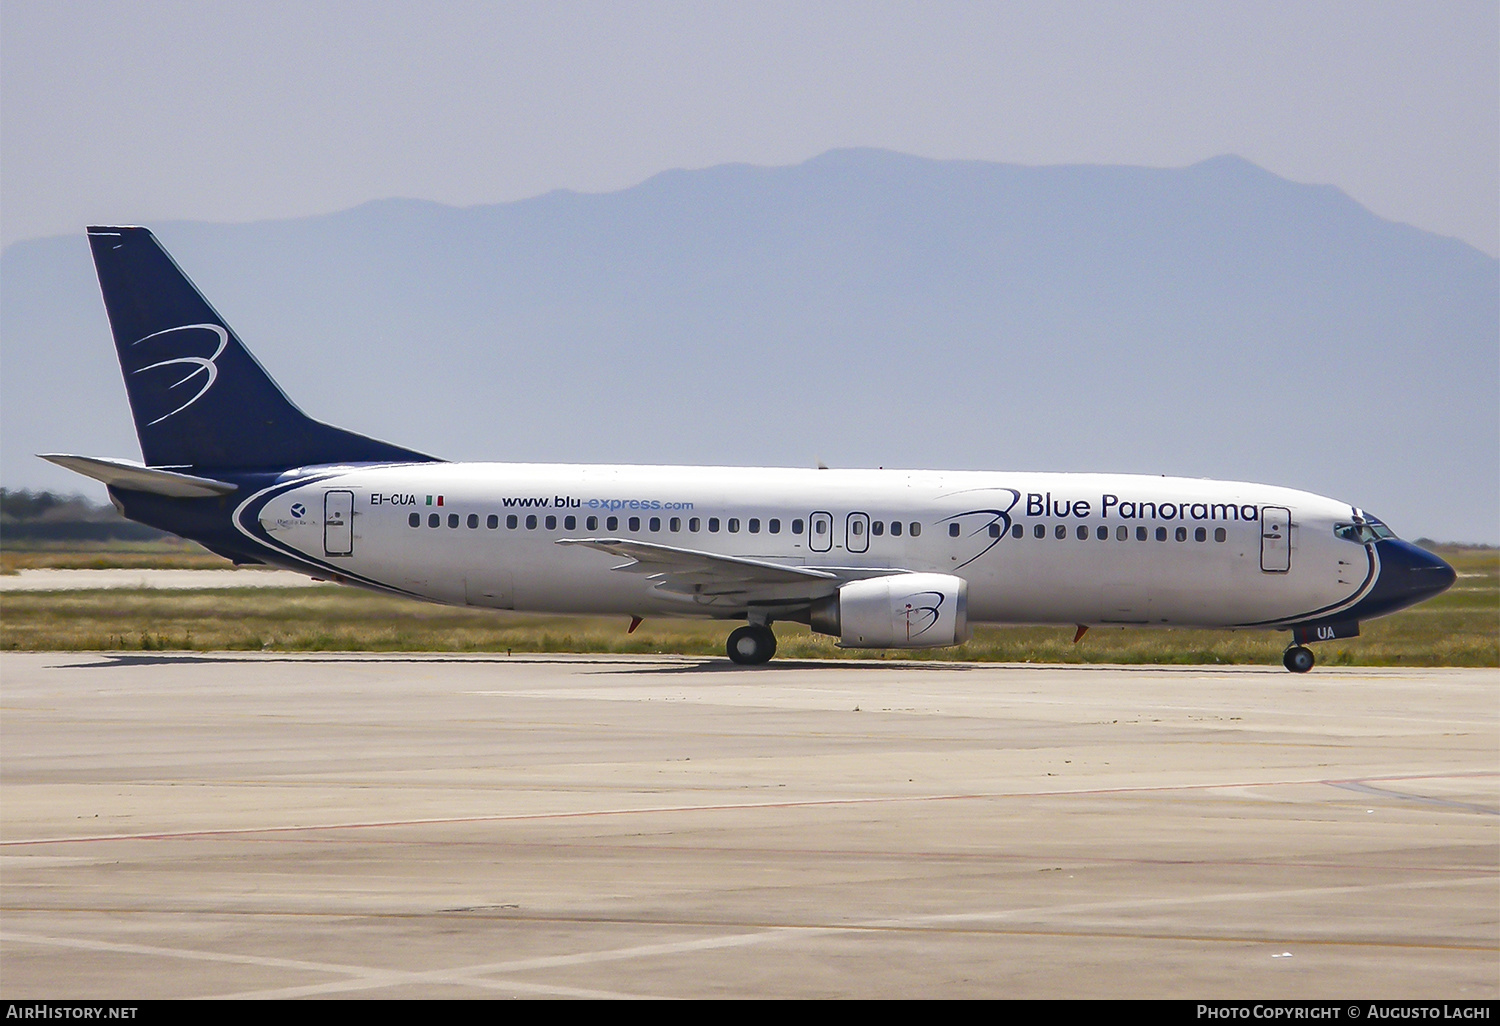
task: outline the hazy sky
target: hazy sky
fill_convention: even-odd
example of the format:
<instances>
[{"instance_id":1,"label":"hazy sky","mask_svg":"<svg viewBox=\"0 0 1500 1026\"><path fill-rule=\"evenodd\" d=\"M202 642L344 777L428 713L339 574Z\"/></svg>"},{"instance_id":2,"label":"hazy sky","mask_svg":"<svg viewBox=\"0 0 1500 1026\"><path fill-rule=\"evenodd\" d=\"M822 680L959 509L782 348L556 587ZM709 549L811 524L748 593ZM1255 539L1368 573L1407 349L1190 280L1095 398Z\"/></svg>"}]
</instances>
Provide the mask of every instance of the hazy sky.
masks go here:
<instances>
[{"instance_id":1,"label":"hazy sky","mask_svg":"<svg viewBox=\"0 0 1500 1026\"><path fill-rule=\"evenodd\" d=\"M0 242L74 231L91 222L238 221L336 211L375 198L406 196L464 205L517 199L557 188L607 192L667 169L728 163L791 164L838 146L876 146L927 156L1039 164L1083 162L1179 166L1233 152L1296 181L1335 184L1377 213L1500 253L1500 4L1479 2L1339 2L915 3L559 3L74 2L2 0L0 17Z\"/></svg>"}]
</instances>

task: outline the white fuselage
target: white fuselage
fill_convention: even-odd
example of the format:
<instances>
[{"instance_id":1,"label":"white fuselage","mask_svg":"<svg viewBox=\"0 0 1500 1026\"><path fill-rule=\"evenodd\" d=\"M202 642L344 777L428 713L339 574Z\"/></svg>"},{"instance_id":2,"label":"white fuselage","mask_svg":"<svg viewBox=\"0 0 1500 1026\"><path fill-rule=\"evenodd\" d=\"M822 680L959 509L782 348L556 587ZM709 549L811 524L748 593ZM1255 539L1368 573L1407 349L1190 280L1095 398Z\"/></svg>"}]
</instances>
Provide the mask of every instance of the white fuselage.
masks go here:
<instances>
[{"instance_id":1,"label":"white fuselage","mask_svg":"<svg viewBox=\"0 0 1500 1026\"><path fill-rule=\"evenodd\" d=\"M311 468L303 485L286 478L255 518L272 545L289 556L336 568L341 579L443 602L529 611L598 614L744 616L744 604L663 589L649 574L617 572L621 559L593 549L556 544L563 539L624 539L800 567L936 572L966 579L970 621L1021 624L1139 624L1216 627L1267 626L1354 604L1375 576L1366 547L1335 537L1333 524L1351 519L1351 505L1305 492L1257 484L1125 475L432 463L363 468Z\"/></svg>"}]
</instances>

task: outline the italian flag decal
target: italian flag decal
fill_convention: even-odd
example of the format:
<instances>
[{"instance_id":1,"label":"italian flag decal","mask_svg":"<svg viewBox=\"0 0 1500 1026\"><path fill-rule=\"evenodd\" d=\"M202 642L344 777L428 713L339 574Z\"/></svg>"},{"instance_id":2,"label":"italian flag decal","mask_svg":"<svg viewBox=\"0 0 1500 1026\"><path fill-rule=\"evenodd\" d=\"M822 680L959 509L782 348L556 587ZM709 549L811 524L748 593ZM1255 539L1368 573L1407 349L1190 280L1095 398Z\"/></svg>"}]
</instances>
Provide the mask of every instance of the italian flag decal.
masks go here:
<instances>
[{"instance_id":1,"label":"italian flag decal","mask_svg":"<svg viewBox=\"0 0 1500 1026\"><path fill-rule=\"evenodd\" d=\"M444 505L444 495L437 495L435 504L440 507ZM426 505L430 506L434 505L434 496L430 494L426 496Z\"/></svg>"}]
</instances>

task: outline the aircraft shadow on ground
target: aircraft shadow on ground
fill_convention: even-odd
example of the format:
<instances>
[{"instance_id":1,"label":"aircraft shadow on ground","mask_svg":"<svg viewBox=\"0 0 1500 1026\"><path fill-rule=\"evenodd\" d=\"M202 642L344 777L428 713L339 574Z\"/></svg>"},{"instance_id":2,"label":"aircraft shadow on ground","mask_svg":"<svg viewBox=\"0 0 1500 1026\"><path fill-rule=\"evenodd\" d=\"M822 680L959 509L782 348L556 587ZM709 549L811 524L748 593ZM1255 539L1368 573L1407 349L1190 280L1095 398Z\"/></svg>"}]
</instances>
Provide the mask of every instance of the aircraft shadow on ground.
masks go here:
<instances>
[{"instance_id":1,"label":"aircraft shadow on ground","mask_svg":"<svg viewBox=\"0 0 1500 1026\"><path fill-rule=\"evenodd\" d=\"M752 667L741 666L723 657L664 657L659 661L639 657L519 655L477 654L431 655L407 653L181 653L99 653L99 662L72 664L69 668L92 669L163 666L284 663L374 664L563 665L578 667L581 673L620 675L742 674L748 676L782 671L849 670L896 672L967 672L1003 668L1010 671L1052 671L1062 669L1079 672L1128 673L1189 673L1197 675L1231 675L1255 672L1275 673L1274 668L1256 665L1132 665L1061 663L1033 663L1017 664L890 660L778 660Z\"/></svg>"}]
</instances>

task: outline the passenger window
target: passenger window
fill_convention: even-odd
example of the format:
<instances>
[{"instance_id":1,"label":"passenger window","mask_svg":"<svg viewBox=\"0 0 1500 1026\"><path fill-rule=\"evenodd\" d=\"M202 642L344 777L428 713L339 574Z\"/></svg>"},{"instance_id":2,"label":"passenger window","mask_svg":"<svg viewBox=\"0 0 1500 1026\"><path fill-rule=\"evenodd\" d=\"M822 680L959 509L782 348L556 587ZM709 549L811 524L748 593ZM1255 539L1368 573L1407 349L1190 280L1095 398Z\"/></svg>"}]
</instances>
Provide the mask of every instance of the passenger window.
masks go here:
<instances>
[{"instance_id":1,"label":"passenger window","mask_svg":"<svg viewBox=\"0 0 1500 1026\"><path fill-rule=\"evenodd\" d=\"M948 534L949 532L950 537L958 537L960 534L960 525L956 522L950 522Z\"/></svg>"},{"instance_id":2,"label":"passenger window","mask_svg":"<svg viewBox=\"0 0 1500 1026\"><path fill-rule=\"evenodd\" d=\"M901 522L892 522L890 526L890 532L892 536L902 536L902 526Z\"/></svg>"},{"instance_id":3,"label":"passenger window","mask_svg":"<svg viewBox=\"0 0 1500 1026\"><path fill-rule=\"evenodd\" d=\"M1157 541L1162 542L1166 541L1168 536L1167 529L1164 527L1160 526L1156 528L1155 535Z\"/></svg>"},{"instance_id":4,"label":"passenger window","mask_svg":"<svg viewBox=\"0 0 1500 1026\"><path fill-rule=\"evenodd\" d=\"M429 514L428 522L430 528L436 528L440 526L440 516L435 513Z\"/></svg>"},{"instance_id":5,"label":"passenger window","mask_svg":"<svg viewBox=\"0 0 1500 1026\"><path fill-rule=\"evenodd\" d=\"M575 530L577 525L577 520L575 515L567 515L564 520L564 528L570 531Z\"/></svg>"},{"instance_id":6,"label":"passenger window","mask_svg":"<svg viewBox=\"0 0 1500 1026\"><path fill-rule=\"evenodd\" d=\"M884 533L884 522L876 520L871 522L871 533L875 536L882 536Z\"/></svg>"},{"instance_id":7,"label":"passenger window","mask_svg":"<svg viewBox=\"0 0 1500 1026\"><path fill-rule=\"evenodd\" d=\"M1079 525L1076 529L1076 536L1078 540L1087 540L1089 536L1089 528L1085 525Z\"/></svg>"},{"instance_id":8,"label":"passenger window","mask_svg":"<svg viewBox=\"0 0 1500 1026\"><path fill-rule=\"evenodd\" d=\"M467 526L471 529L477 529L479 525L479 519L477 514L472 513L467 516Z\"/></svg>"},{"instance_id":9,"label":"passenger window","mask_svg":"<svg viewBox=\"0 0 1500 1026\"><path fill-rule=\"evenodd\" d=\"M824 519L819 519L814 522L814 532L820 536L828 532L829 527L829 522Z\"/></svg>"},{"instance_id":10,"label":"passenger window","mask_svg":"<svg viewBox=\"0 0 1500 1026\"><path fill-rule=\"evenodd\" d=\"M1001 529L999 523L995 522L990 524L988 527L988 533L991 538L999 538L1001 535Z\"/></svg>"},{"instance_id":11,"label":"passenger window","mask_svg":"<svg viewBox=\"0 0 1500 1026\"><path fill-rule=\"evenodd\" d=\"M681 518L674 517L669 519L669 530L672 532L680 532L682 524Z\"/></svg>"},{"instance_id":12,"label":"passenger window","mask_svg":"<svg viewBox=\"0 0 1500 1026\"><path fill-rule=\"evenodd\" d=\"M761 524L760 520L757 518L751 518L748 523L748 532L754 534L760 532Z\"/></svg>"},{"instance_id":13,"label":"passenger window","mask_svg":"<svg viewBox=\"0 0 1500 1026\"><path fill-rule=\"evenodd\" d=\"M659 532L661 529L661 518L657 517L651 517L648 523L649 529L652 532Z\"/></svg>"},{"instance_id":14,"label":"passenger window","mask_svg":"<svg viewBox=\"0 0 1500 1026\"><path fill-rule=\"evenodd\" d=\"M1060 540L1066 539L1067 535L1067 527L1063 524L1058 524L1055 528L1055 537Z\"/></svg>"},{"instance_id":15,"label":"passenger window","mask_svg":"<svg viewBox=\"0 0 1500 1026\"><path fill-rule=\"evenodd\" d=\"M414 512L409 515L408 521L410 527L416 528L420 526L421 520L421 514Z\"/></svg>"},{"instance_id":16,"label":"passenger window","mask_svg":"<svg viewBox=\"0 0 1500 1026\"><path fill-rule=\"evenodd\" d=\"M639 532L641 521L639 517L630 517L628 520L628 530L631 532Z\"/></svg>"},{"instance_id":17,"label":"passenger window","mask_svg":"<svg viewBox=\"0 0 1500 1026\"><path fill-rule=\"evenodd\" d=\"M451 529L459 527L460 518L458 514L454 513L450 513L448 516L448 527Z\"/></svg>"},{"instance_id":18,"label":"passenger window","mask_svg":"<svg viewBox=\"0 0 1500 1026\"><path fill-rule=\"evenodd\" d=\"M606 519L606 531L613 532L618 530L619 522L619 517L611 516Z\"/></svg>"},{"instance_id":19,"label":"passenger window","mask_svg":"<svg viewBox=\"0 0 1500 1026\"><path fill-rule=\"evenodd\" d=\"M791 532L795 535L801 535L804 530L804 522L799 518L793 520L791 526Z\"/></svg>"},{"instance_id":20,"label":"passenger window","mask_svg":"<svg viewBox=\"0 0 1500 1026\"><path fill-rule=\"evenodd\" d=\"M720 522L719 518L711 517L708 520L708 529L710 533L717 533L720 529Z\"/></svg>"},{"instance_id":21,"label":"passenger window","mask_svg":"<svg viewBox=\"0 0 1500 1026\"><path fill-rule=\"evenodd\" d=\"M863 536L864 532L864 525L862 521L854 520L849 525L849 530L851 534L857 537Z\"/></svg>"},{"instance_id":22,"label":"passenger window","mask_svg":"<svg viewBox=\"0 0 1500 1026\"><path fill-rule=\"evenodd\" d=\"M780 520L776 518L773 518L768 521L768 533L773 534L779 534L781 529L781 524Z\"/></svg>"},{"instance_id":23,"label":"passenger window","mask_svg":"<svg viewBox=\"0 0 1500 1026\"><path fill-rule=\"evenodd\" d=\"M695 533L700 531L701 522L700 519L695 517L689 519L688 524L689 531Z\"/></svg>"},{"instance_id":24,"label":"passenger window","mask_svg":"<svg viewBox=\"0 0 1500 1026\"><path fill-rule=\"evenodd\" d=\"M1039 523L1034 526L1033 532L1036 539L1045 539L1046 531L1045 525Z\"/></svg>"},{"instance_id":25,"label":"passenger window","mask_svg":"<svg viewBox=\"0 0 1500 1026\"><path fill-rule=\"evenodd\" d=\"M486 523L487 529L498 529L499 523L498 515L490 514L487 518Z\"/></svg>"},{"instance_id":26,"label":"passenger window","mask_svg":"<svg viewBox=\"0 0 1500 1026\"><path fill-rule=\"evenodd\" d=\"M1011 534L1013 538L1019 539L1023 538L1025 533L1023 525L1018 524L1014 524L1011 530Z\"/></svg>"},{"instance_id":27,"label":"passenger window","mask_svg":"<svg viewBox=\"0 0 1500 1026\"><path fill-rule=\"evenodd\" d=\"M1148 540L1148 531L1146 527L1142 526L1137 526L1136 531L1136 539L1139 541L1144 541Z\"/></svg>"},{"instance_id":28,"label":"passenger window","mask_svg":"<svg viewBox=\"0 0 1500 1026\"><path fill-rule=\"evenodd\" d=\"M518 525L518 517L512 514L507 516L506 525L508 529L516 529Z\"/></svg>"},{"instance_id":29,"label":"passenger window","mask_svg":"<svg viewBox=\"0 0 1500 1026\"><path fill-rule=\"evenodd\" d=\"M740 529L740 522L738 518L729 518L727 526L730 533L737 533Z\"/></svg>"},{"instance_id":30,"label":"passenger window","mask_svg":"<svg viewBox=\"0 0 1500 1026\"><path fill-rule=\"evenodd\" d=\"M548 515L545 520L545 528L548 530L555 530L557 526L557 519L555 515Z\"/></svg>"},{"instance_id":31,"label":"passenger window","mask_svg":"<svg viewBox=\"0 0 1500 1026\"><path fill-rule=\"evenodd\" d=\"M1187 529L1184 527L1177 527L1175 533L1176 542L1184 542L1187 538Z\"/></svg>"},{"instance_id":32,"label":"passenger window","mask_svg":"<svg viewBox=\"0 0 1500 1026\"><path fill-rule=\"evenodd\" d=\"M1119 525L1116 530L1116 539L1119 541L1124 541L1128 540L1129 529L1124 525Z\"/></svg>"},{"instance_id":33,"label":"passenger window","mask_svg":"<svg viewBox=\"0 0 1500 1026\"><path fill-rule=\"evenodd\" d=\"M915 537L919 536L921 532L921 526L920 522L911 522L909 526L909 532L910 536Z\"/></svg>"},{"instance_id":34,"label":"passenger window","mask_svg":"<svg viewBox=\"0 0 1500 1026\"><path fill-rule=\"evenodd\" d=\"M1215 542L1221 543L1226 541L1227 537L1226 529L1221 527L1215 529L1214 536Z\"/></svg>"},{"instance_id":35,"label":"passenger window","mask_svg":"<svg viewBox=\"0 0 1500 1026\"><path fill-rule=\"evenodd\" d=\"M527 515L525 523L526 529L533 530L538 526L538 519L536 515L532 514L533 515Z\"/></svg>"},{"instance_id":36,"label":"passenger window","mask_svg":"<svg viewBox=\"0 0 1500 1026\"><path fill-rule=\"evenodd\" d=\"M1206 529L1202 527L1196 528L1194 533L1195 541L1200 542L1206 541L1207 535Z\"/></svg>"},{"instance_id":37,"label":"passenger window","mask_svg":"<svg viewBox=\"0 0 1500 1026\"><path fill-rule=\"evenodd\" d=\"M591 531L591 532L597 530L599 522L597 516L589 516L586 520L586 530Z\"/></svg>"}]
</instances>

